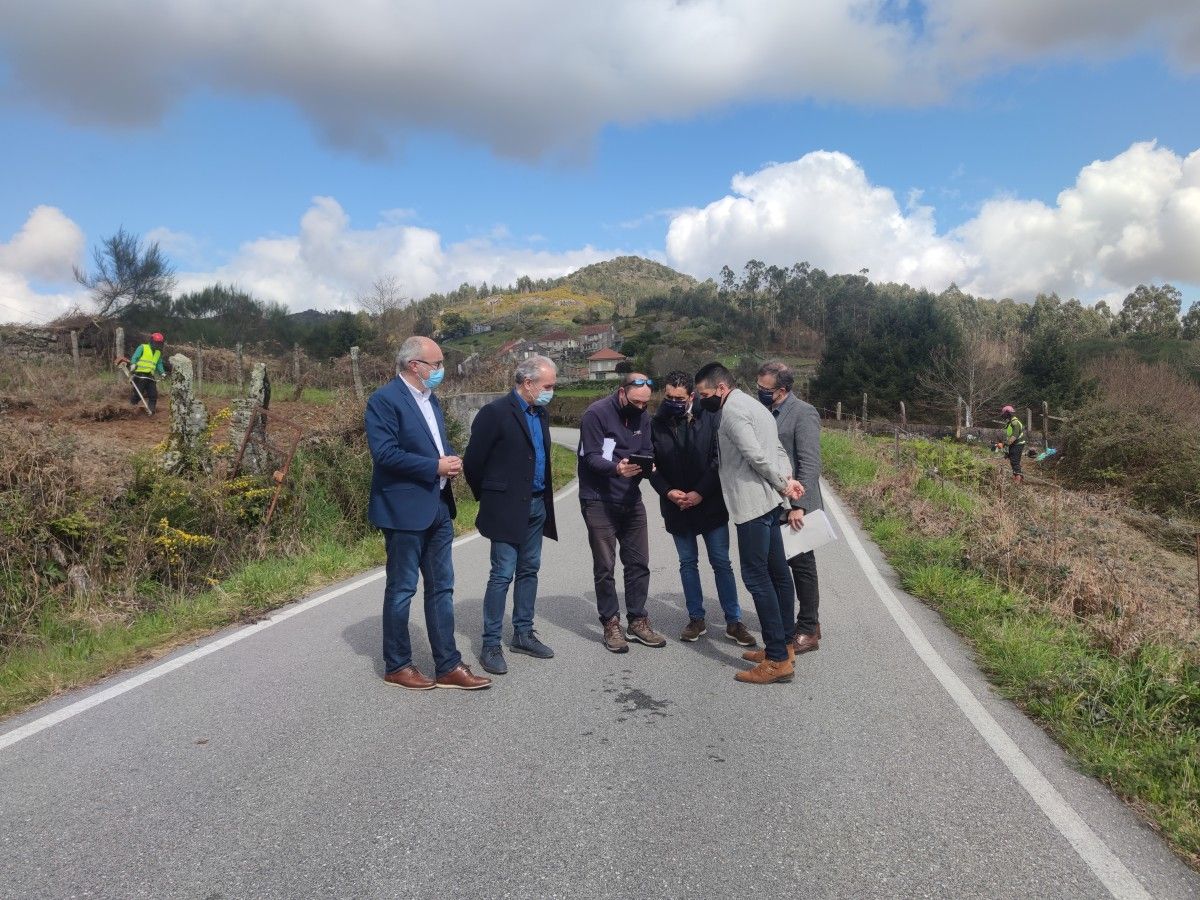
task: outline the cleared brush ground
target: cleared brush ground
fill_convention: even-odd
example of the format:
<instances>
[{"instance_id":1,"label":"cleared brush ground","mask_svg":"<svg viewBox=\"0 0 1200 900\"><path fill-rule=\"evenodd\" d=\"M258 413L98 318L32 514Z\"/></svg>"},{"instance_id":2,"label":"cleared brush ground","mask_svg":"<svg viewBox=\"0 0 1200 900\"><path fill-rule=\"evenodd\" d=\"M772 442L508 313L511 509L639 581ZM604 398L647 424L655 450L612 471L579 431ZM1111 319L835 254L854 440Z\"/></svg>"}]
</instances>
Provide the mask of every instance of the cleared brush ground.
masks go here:
<instances>
[{"instance_id":1,"label":"cleared brush ground","mask_svg":"<svg viewBox=\"0 0 1200 900\"><path fill-rule=\"evenodd\" d=\"M993 683L1037 720L1094 775L1102 779L1144 815L1194 865L1200 863L1200 619L1197 615L1195 556L1177 551L1171 531L1147 527L1144 514L1133 512L1114 494L1069 491L1052 483L1012 486L1005 463L960 444L902 441L898 462L894 441L828 431L821 437L826 473L838 485L898 573L906 590L938 609L949 624L970 641Z\"/></svg>"}]
</instances>

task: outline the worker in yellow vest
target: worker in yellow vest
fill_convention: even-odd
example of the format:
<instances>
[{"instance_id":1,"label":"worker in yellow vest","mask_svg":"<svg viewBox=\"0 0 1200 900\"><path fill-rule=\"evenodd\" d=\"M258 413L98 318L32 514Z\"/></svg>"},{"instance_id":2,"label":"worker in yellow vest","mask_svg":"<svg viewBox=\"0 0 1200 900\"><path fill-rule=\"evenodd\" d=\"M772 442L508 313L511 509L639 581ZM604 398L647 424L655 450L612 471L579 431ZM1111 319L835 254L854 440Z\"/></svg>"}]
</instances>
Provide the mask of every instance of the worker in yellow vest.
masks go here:
<instances>
[{"instance_id":1,"label":"worker in yellow vest","mask_svg":"<svg viewBox=\"0 0 1200 900\"><path fill-rule=\"evenodd\" d=\"M130 401L131 405L136 405L140 402L138 391L145 400L150 414L154 414L157 401L157 377L166 375L167 371L163 358L164 336L156 331L151 337L149 343L140 344L132 355L129 365L135 390L131 390Z\"/></svg>"},{"instance_id":2,"label":"worker in yellow vest","mask_svg":"<svg viewBox=\"0 0 1200 900\"><path fill-rule=\"evenodd\" d=\"M1011 405L1005 405L1001 411L1005 424L1004 442L1012 471L1014 482L1019 484L1023 482L1023 475L1021 469L1021 463L1027 444L1026 430L1024 424Z\"/></svg>"}]
</instances>

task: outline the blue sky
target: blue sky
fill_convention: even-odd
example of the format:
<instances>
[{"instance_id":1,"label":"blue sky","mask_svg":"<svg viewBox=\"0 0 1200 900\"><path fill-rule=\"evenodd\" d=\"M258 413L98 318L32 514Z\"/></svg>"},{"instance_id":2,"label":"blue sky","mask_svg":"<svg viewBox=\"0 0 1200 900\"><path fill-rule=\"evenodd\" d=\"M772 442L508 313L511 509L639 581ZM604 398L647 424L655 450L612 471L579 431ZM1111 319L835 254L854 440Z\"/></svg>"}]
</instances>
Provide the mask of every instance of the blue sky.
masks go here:
<instances>
[{"instance_id":1,"label":"blue sky","mask_svg":"<svg viewBox=\"0 0 1200 900\"><path fill-rule=\"evenodd\" d=\"M496 34L507 19L466 26L419 2L398 18L363 0L334 5L308 0L281 7L248 2L245 22L232 23L187 0L142 5L137 34L123 33L120 16L91 18L90 5L63 0L56 17L28 10L0 11L0 171L5 172L0 221L0 319L44 320L85 299L69 271L118 226L159 241L179 271L180 290L222 280L294 307L347 308L381 275L395 275L413 296L458 285L560 274L618 253L647 254L701 278L754 257L785 265L802 259L834 272L870 268L873 276L943 290L951 280L978 293L1029 300L1039 291L1117 302L1139 282L1173 282L1190 302L1200 295L1200 57L1200 14L1168 0L1129 10L1123 3L1062 1L1061 16L1016 0L1001 15L980 2L884 5L864 20L861 5L699 1L682 13L673 4L612 2L600 19L534 0L478 8L507 11L512 33Z\"/></svg>"}]
</instances>

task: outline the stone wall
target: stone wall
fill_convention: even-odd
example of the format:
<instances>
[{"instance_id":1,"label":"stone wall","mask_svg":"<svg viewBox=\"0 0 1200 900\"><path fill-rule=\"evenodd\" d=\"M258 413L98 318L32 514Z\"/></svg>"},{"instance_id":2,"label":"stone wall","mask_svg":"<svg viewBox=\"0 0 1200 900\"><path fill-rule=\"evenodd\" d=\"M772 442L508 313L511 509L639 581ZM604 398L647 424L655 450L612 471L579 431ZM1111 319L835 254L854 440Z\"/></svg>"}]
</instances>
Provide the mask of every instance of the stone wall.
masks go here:
<instances>
[{"instance_id":1,"label":"stone wall","mask_svg":"<svg viewBox=\"0 0 1200 900\"><path fill-rule=\"evenodd\" d=\"M449 415L453 416L469 432L472 423L475 416L484 405L504 395L503 392L482 392L478 393L467 393L441 398L445 409Z\"/></svg>"}]
</instances>

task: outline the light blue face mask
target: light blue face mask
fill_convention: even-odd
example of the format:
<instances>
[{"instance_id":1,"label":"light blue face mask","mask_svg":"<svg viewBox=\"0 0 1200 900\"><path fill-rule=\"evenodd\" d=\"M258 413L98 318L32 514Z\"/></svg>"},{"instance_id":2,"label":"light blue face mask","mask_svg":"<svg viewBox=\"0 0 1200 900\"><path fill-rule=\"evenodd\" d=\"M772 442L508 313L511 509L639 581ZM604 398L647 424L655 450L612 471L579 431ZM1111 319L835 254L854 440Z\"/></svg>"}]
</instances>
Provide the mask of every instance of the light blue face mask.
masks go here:
<instances>
[{"instance_id":1,"label":"light blue face mask","mask_svg":"<svg viewBox=\"0 0 1200 900\"><path fill-rule=\"evenodd\" d=\"M432 390L442 383L445 372L444 368L441 368L431 371L430 376L422 381L423 386L427 389Z\"/></svg>"},{"instance_id":2,"label":"light blue face mask","mask_svg":"<svg viewBox=\"0 0 1200 900\"><path fill-rule=\"evenodd\" d=\"M554 390L542 390L535 399L534 403L539 406L545 406L549 404L553 398L554 394Z\"/></svg>"}]
</instances>

